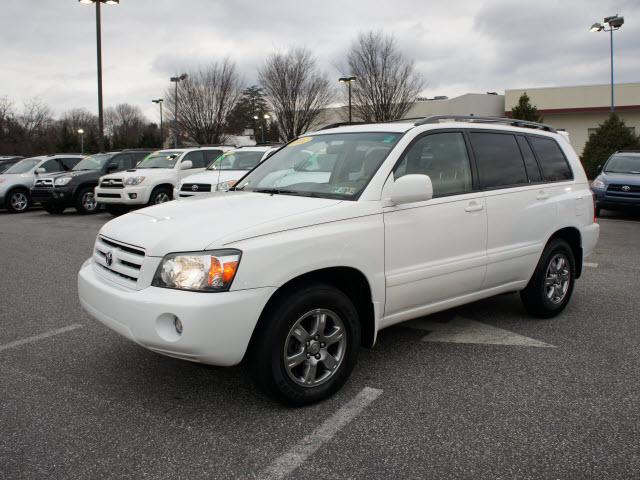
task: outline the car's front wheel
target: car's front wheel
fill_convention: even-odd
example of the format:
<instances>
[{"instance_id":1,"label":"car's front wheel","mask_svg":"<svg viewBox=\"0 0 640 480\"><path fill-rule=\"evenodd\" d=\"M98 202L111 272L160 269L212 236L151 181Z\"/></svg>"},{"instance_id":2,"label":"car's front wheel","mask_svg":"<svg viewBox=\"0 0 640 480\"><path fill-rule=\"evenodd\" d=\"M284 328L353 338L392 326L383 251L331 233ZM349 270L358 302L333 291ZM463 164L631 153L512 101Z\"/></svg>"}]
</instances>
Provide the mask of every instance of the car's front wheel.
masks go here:
<instances>
[{"instance_id":1,"label":"car's front wheel","mask_svg":"<svg viewBox=\"0 0 640 480\"><path fill-rule=\"evenodd\" d=\"M77 213L86 215L87 214L92 214L98 212L98 205L95 198L93 188L87 187L78 192L75 203L75 208Z\"/></svg>"},{"instance_id":2,"label":"car's front wheel","mask_svg":"<svg viewBox=\"0 0 640 480\"><path fill-rule=\"evenodd\" d=\"M148 205L155 205L167 202L172 200L172 191L165 187L156 187L151 193Z\"/></svg>"},{"instance_id":3,"label":"car's front wheel","mask_svg":"<svg viewBox=\"0 0 640 480\"><path fill-rule=\"evenodd\" d=\"M323 400L337 391L348 378L357 360L361 332L358 313L350 299L341 291L329 285L318 283L309 283L297 289L286 292L266 313L254 335L248 358L248 365L260 387L274 398L288 405L299 406Z\"/></svg>"},{"instance_id":4,"label":"car's front wheel","mask_svg":"<svg viewBox=\"0 0 640 480\"><path fill-rule=\"evenodd\" d=\"M29 208L31 202L30 200L28 191L20 188L12 191L9 194L6 198L5 206L9 212L14 213L21 213L25 211Z\"/></svg>"},{"instance_id":5,"label":"car's front wheel","mask_svg":"<svg viewBox=\"0 0 640 480\"><path fill-rule=\"evenodd\" d=\"M535 271L526 288L520 292L522 301L528 312L543 318L549 318L557 315L565 308L570 299L574 286L576 272L575 259L573 252L569 244L564 239L555 239L548 243L542 254Z\"/></svg>"}]
</instances>

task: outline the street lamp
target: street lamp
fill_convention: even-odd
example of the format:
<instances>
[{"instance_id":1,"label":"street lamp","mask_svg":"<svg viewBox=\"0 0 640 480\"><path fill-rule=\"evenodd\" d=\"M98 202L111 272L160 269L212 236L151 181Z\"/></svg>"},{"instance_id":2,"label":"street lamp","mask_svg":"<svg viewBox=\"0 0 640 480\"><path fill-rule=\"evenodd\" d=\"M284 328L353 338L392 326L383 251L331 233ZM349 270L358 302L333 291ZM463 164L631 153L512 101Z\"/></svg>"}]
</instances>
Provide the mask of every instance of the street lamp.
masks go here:
<instances>
[{"instance_id":1,"label":"street lamp","mask_svg":"<svg viewBox=\"0 0 640 480\"><path fill-rule=\"evenodd\" d=\"M352 123L352 111L351 90L351 83L357 80L355 76L350 76L348 77L342 77L337 80L341 83L346 83L348 87L348 97L349 119L349 123Z\"/></svg>"},{"instance_id":2,"label":"street lamp","mask_svg":"<svg viewBox=\"0 0 640 480\"><path fill-rule=\"evenodd\" d=\"M261 143L265 144L264 143L264 120L271 118L268 114L264 114L263 116L263 120L260 124L261 134ZM253 118L256 121L260 119L259 115L254 115ZM254 132L254 137L255 135L255 130Z\"/></svg>"},{"instance_id":3,"label":"street lamp","mask_svg":"<svg viewBox=\"0 0 640 480\"><path fill-rule=\"evenodd\" d=\"M160 109L160 128L161 148L165 147L164 146L163 127L163 99L154 99L156 100L152 100L152 102L158 104Z\"/></svg>"},{"instance_id":4,"label":"street lamp","mask_svg":"<svg viewBox=\"0 0 640 480\"><path fill-rule=\"evenodd\" d=\"M77 132L80 136L81 144L81 154L85 153L84 152L84 143L83 139L84 135L84 130L81 128L77 130Z\"/></svg>"},{"instance_id":5,"label":"street lamp","mask_svg":"<svg viewBox=\"0 0 640 480\"><path fill-rule=\"evenodd\" d=\"M98 88L98 130L99 128L98 145L99 151L104 151L104 129L103 110L102 87L102 63L101 40L101 12L100 8L102 3L109 5L115 5L119 4L119 0L79 0L79 3L86 4L96 4L96 24L97 46L97 66Z\"/></svg>"},{"instance_id":6,"label":"street lamp","mask_svg":"<svg viewBox=\"0 0 640 480\"><path fill-rule=\"evenodd\" d=\"M604 18L603 23L597 22L592 25L589 32L597 32L604 31L610 33L610 59L611 81L611 113L615 112L614 91L614 65L613 42L613 31L620 29L624 22L624 17L619 16L617 15L606 17ZM609 29L605 28L608 24Z\"/></svg>"},{"instance_id":7,"label":"street lamp","mask_svg":"<svg viewBox=\"0 0 640 480\"><path fill-rule=\"evenodd\" d=\"M179 144L179 136L178 113L178 83L184 80L189 77L185 72L182 75L176 76L170 78L170 81L175 83L174 111L174 133L175 137L174 144L174 148L177 148Z\"/></svg>"}]
</instances>

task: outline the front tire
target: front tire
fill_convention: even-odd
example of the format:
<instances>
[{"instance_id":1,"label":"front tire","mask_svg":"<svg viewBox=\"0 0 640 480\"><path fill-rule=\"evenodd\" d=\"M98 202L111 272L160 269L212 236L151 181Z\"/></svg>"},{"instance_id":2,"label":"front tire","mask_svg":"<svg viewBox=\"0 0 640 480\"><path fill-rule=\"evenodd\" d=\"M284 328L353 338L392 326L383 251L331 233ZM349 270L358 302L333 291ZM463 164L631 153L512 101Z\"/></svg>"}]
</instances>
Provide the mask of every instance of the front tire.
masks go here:
<instances>
[{"instance_id":1,"label":"front tire","mask_svg":"<svg viewBox=\"0 0 640 480\"><path fill-rule=\"evenodd\" d=\"M14 190L10 192L6 199L5 204L6 209L11 213L22 213L26 211L31 204L31 202L28 191L24 189L19 188Z\"/></svg>"},{"instance_id":2,"label":"front tire","mask_svg":"<svg viewBox=\"0 0 640 480\"><path fill-rule=\"evenodd\" d=\"M165 187L156 187L152 192L149 200L148 205L156 205L167 202L172 200L172 191Z\"/></svg>"},{"instance_id":3,"label":"front tire","mask_svg":"<svg viewBox=\"0 0 640 480\"><path fill-rule=\"evenodd\" d=\"M98 205L95 198L93 188L87 187L80 190L76 196L75 207L78 214L85 215L97 213L98 209Z\"/></svg>"},{"instance_id":4,"label":"front tire","mask_svg":"<svg viewBox=\"0 0 640 480\"><path fill-rule=\"evenodd\" d=\"M350 299L341 291L329 285L318 283L309 283L297 289L290 290L266 313L254 335L248 359L250 370L256 382L268 395L285 404L292 406L300 406L317 402L329 397L339 390L348 378L357 361L361 332L358 313Z\"/></svg>"},{"instance_id":5,"label":"front tire","mask_svg":"<svg viewBox=\"0 0 640 480\"><path fill-rule=\"evenodd\" d=\"M520 292L521 299L527 311L536 316L543 318L551 318L563 311L570 299L574 287L576 271L574 254L569 244L564 239L554 239L545 247L534 273L526 288Z\"/></svg>"}]
</instances>

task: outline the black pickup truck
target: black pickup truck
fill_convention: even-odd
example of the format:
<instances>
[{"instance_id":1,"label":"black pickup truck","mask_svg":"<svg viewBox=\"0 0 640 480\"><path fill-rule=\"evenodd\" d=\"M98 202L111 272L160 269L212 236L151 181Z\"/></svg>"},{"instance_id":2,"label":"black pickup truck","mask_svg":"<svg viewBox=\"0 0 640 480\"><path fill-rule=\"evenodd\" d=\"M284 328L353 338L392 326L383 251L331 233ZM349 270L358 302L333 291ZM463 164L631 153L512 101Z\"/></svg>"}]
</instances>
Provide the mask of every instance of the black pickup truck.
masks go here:
<instances>
[{"instance_id":1,"label":"black pickup truck","mask_svg":"<svg viewBox=\"0 0 640 480\"><path fill-rule=\"evenodd\" d=\"M47 175L40 175L31 189L31 197L35 202L39 202L46 211L52 214L59 214L69 207L74 207L79 214L89 214L97 212L98 206L94 198L94 189L98 184L99 178L104 175L128 169L134 168L136 164L154 150L148 150L133 149L116 152L100 153L86 158L79 162L71 171Z\"/></svg>"}]
</instances>

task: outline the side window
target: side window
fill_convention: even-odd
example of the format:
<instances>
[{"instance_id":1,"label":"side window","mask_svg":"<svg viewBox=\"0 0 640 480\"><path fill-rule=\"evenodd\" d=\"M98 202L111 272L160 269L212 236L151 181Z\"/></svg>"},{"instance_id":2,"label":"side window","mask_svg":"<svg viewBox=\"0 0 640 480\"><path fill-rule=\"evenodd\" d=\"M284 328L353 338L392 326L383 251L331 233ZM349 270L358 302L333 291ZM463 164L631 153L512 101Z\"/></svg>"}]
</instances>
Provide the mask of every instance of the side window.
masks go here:
<instances>
[{"instance_id":1,"label":"side window","mask_svg":"<svg viewBox=\"0 0 640 480\"><path fill-rule=\"evenodd\" d=\"M529 183L528 181L522 156L514 135L501 133L474 132L470 134L471 143L476 159L480 182L483 188L487 189L520 185Z\"/></svg>"},{"instance_id":2,"label":"side window","mask_svg":"<svg viewBox=\"0 0 640 480\"><path fill-rule=\"evenodd\" d=\"M408 174L425 174L430 177L433 185L434 197L459 194L472 191L472 177L469 159L463 135L459 132L443 132L425 135L414 143L404 154L394 172L394 178L399 178Z\"/></svg>"},{"instance_id":3,"label":"side window","mask_svg":"<svg viewBox=\"0 0 640 480\"><path fill-rule=\"evenodd\" d=\"M517 139L524 161L529 181L529 183L535 183L540 182L542 178L539 167L530 146L524 137L518 135Z\"/></svg>"},{"instance_id":4,"label":"side window","mask_svg":"<svg viewBox=\"0 0 640 480\"><path fill-rule=\"evenodd\" d=\"M571 170L563 153L556 141L550 138L535 137L531 136L528 139L539 161L543 176L546 181L558 181L569 180L573 178Z\"/></svg>"},{"instance_id":5,"label":"side window","mask_svg":"<svg viewBox=\"0 0 640 480\"><path fill-rule=\"evenodd\" d=\"M111 167L111 171L115 172L125 170L129 168L132 163L132 155L128 154L117 155L117 156L111 160L110 165L114 165L117 167Z\"/></svg>"},{"instance_id":6,"label":"side window","mask_svg":"<svg viewBox=\"0 0 640 480\"><path fill-rule=\"evenodd\" d=\"M150 152L135 152L137 153L130 154L129 157L129 162L127 167L125 168L135 168L137 164L150 154Z\"/></svg>"},{"instance_id":7,"label":"side window","mask_svg":"<svg viewBox=\"0 0 640 480\"><path fill-rule=\"evenodd\" d=\"M62 158L58 160L62 163L63 170L68 171L69 171L82 159L78 158Z\"/></svg>"},{"instance_id":8,"label":"side window","mask_svg":"<svg viewBox=\"0 0 640 480\"><path fill-rule=\"evenodd\" d=\"M191 168L193 169L200 168L205 168L205 163L204 156L202 151L194 151L187 154L182 161L190 160L193 164Z\"/></svg>"},{"instance_id":9,"label":"side window","mask_svg":"<svg viewBox=\"0 0 640 480\"><path fill-rule=\"evenodd\" d=\"M209 165L223 153L222 150L204 150L203 152L205 159L205 166Z\"/></svg>"},{"instance_id":10,"label":"side window","mask_svg":"<svg viewBox=\"0 0 640 480\"><path fill-rule=\"evenodd\" d=\"M44 168L47 173L59 172L63 171L61 165L57 159L51 159L46 161L38 168Z\"/></svg>"}]
</instances>

